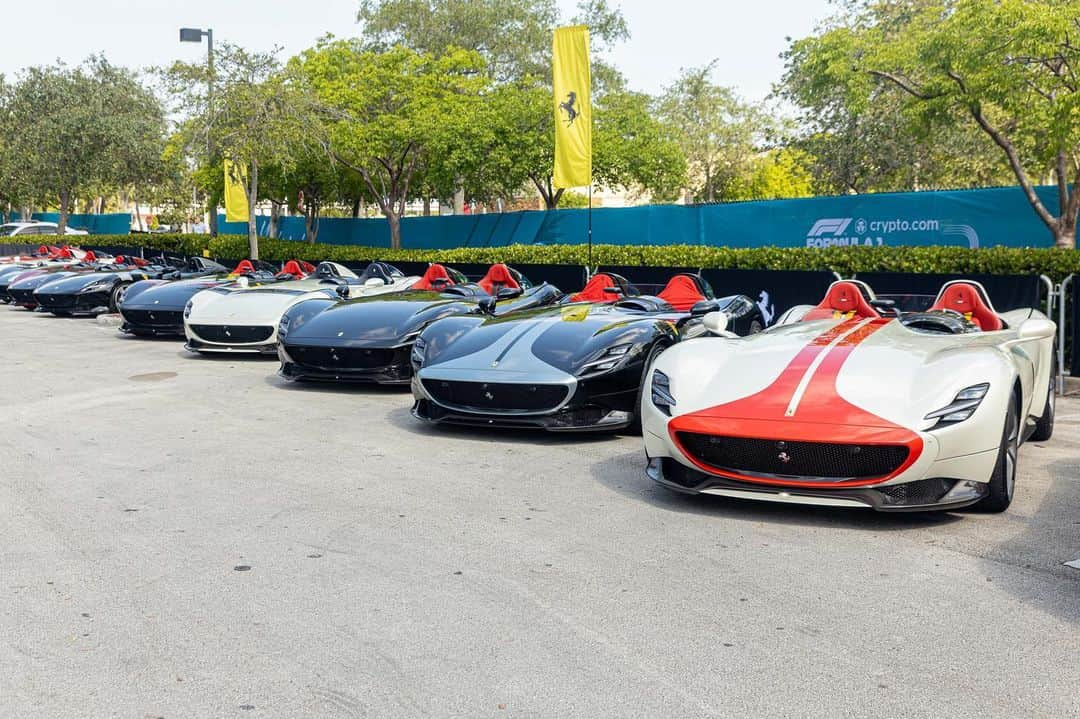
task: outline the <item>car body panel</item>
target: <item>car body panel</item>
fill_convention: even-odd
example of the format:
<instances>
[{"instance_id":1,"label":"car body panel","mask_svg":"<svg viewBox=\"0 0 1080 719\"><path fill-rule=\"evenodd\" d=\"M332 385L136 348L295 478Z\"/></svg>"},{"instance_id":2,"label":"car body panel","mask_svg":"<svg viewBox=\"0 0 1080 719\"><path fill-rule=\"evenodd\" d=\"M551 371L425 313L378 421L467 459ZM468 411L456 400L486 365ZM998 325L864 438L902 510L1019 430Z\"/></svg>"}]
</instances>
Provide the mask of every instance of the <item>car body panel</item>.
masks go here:
<instances>
[{"instance_id":1,"label":"car body panel","mask_svg":"<svg viewBox=\"0 0 1080 719\"><path fill-rule=\"evenodd\" d=\"M896 319L828 319L786 324L741 340L690 340L660 356L646 381L649 388L657 371L666 376L676 404L664 411L645 392L641 408L650 476L676 490L737 496L740 491L785 495L771 500L816 503L831 496L882 509L911 509L884 501L881 488L941 479L957 483L971 483L972 493L953 497L949 507L977 502L994 466L1008 404L1016 401L1030 429L1046 405L1053 357L1053 336L1026 340L1018 334L1024 322L1047 319L1035 309L1002 313L1006 330L951 335L917 332ZM777 458L789 443L833 444L846 447L908 446L907 459L885 474L836 479L722 470L701 460L707 450L695 451L684 443L696 435L714 437L722 444L728 438L776 442ZM944 424L926 415L951 404L962 390L984 383L990 386L974 413L964 421ZM670 480L671 473L698 483L689 487Z\"/></svg>"}]
</instances>

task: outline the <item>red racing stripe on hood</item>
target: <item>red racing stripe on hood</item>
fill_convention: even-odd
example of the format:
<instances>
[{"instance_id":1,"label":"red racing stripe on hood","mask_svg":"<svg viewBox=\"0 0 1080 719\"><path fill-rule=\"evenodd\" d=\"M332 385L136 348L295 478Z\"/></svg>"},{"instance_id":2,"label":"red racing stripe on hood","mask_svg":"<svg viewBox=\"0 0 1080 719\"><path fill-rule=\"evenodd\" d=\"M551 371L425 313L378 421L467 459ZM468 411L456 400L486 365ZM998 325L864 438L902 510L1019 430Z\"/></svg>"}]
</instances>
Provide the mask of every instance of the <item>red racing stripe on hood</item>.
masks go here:
<instances>
[{"instance_id":1,"label":"red racing stripe on hood","mask_svg":"<svg viewBox=\"0 0 1080 719\"><path fill-rule=\"evenodd\" d=\"M821 483L754 478L720 471L696 461L683 447L678 438L678 432L692 432L725 436L798 441L861 444L897 444L909 446L908 459L888 477L833 483L829 486L855 486L875 484L897 475L911 466L922 452L922 440L916 433L851 404L837 393L836 383L843 366L860 344L893 320L846 320L834 326L807 344L769 386L757 393L731 402L673 418L668 427L672 439L689 461L708 473L756 483L792 486L821 485Z\"/></svg>"}]
</instances>

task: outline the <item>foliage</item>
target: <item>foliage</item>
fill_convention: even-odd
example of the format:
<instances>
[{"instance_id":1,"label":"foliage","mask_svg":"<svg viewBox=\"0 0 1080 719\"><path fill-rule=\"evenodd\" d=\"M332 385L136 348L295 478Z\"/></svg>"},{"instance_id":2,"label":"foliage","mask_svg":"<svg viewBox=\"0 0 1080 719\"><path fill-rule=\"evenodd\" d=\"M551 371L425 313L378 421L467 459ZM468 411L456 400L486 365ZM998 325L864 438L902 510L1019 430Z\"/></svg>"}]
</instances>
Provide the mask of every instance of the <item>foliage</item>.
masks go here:
<instances>
[{"instance_id":1,"label":"foliage","mask_svg":"<svg viewBox=\"0 0 1080 719\"><path fill-rule=\"evenodd\" d=\"M691 196L696 200L710 202L731 198L732 184L746 177L771 127L771 122L760 107L741 101L731 89L714 84L711 77L716 61L704 67L684 69L676 82L666 89L660 103L659 111L668 126L673 128L676 139L688 166Z\"/></svg>"},{"instance_id":2,"label":"foliage","mask_svg":"<svg viewBox=\"0 0 1080 719\"><path fill-rule=\"evenodd\" d=\"M222 173L222 159L226 157L247 167L245 189L248 201L250 256L257 259L259 251L255 227L255 206L261 197L259 185L260 169L274 167L285 173L296 163L297 147L310 139L314 123L311 103L298 84L284 74L275 53L250 52L226 42L215 48L212 68L202 64L175 63L164 75L168 87L178 102L178 107L192 118L184 127L190 140L190 150L202 156L208 171ZM209 94L211 80L214 89L212 99Z\"/></svg>"},{"instance_id":3,"label":"foliage","mask_svg":"<svg viewBox=\"0 0 1080 719\"><path fill-rule=\"evenodd\" d=\"M872 0L849 4L845 12L818 36L804 41L796 47L810 62L829 68L854 67L843 86L852 96L866 95L866 88L880 83L905 97L905 108L922 122L975 128L999 150L1026 194L1032 207L1060 246L1075 247L1076 217L1080 204L1080 90L1074 78L1080 63L1080 47L1072 40L1078 31L1080 4L1077 0L922 0L906 3ZM1033 191L1036 180L1051 171L1059 187L1057 207L1047 208Z\"/></svg>"},{"instance_id":4,"label":"foliage","mask_svg":"<svg viewBox=\"0 0 1080 719\"><path fill-rule=\"evenodd\" d=\"M456 49L438 57L399 47L380 53L362 49L357 41L325 40L293 62L293 69L302 77L321 104L329 146L337 161L358 173L389 222L393 246L401 247L400 223L416 177L433 157L444 156L474 126L483 91L489 82L480 72L484 63L476 53Z\"/></svg>"},{"instance_id":5,"label":"foliage","mask_svg":"<svg viewBox=\"0 0 1080 719\"><path fill-rule=\"evenodd\" d=\"M814 180L809 169L813 163L813 158L798 149L780 149L764 153L750 161L745 174L732 180L725 192L725 199L734 201L753 200L765 200L789 198L809 197L813 194Z\"/></svg>"},{"instance_id":6,"label":"foliage","mask_svg":"<svg viewBox=\"0 0 1080 719\"><path fill-rule=\"evenodd\" d=\"M63 228L79 194L99 194L107 188L117 188L154 176L164 145L165 122L163 110L157 98L128 71L112 66L102 57L92 57L74 69L62 64L28 69L4 94L4 154L17 160L17 166L9 166L7 192L24 201L57 202L60 212L59 225Z\"/></svg>"},{"instance_id":7,"label":"foliage","mask_svg":"<svg viewBox=\"0 0 1080 719\"><path fill-rule=\"evenodd\" d=\"M593 264L776 270L829 270L848 277L860 272L958 273L981 274L1045 274L1057 282L1072 273L1080 273L1080 253L1051 248L1017 248L997 247L974 250L961 247L879 247L781 248L777 247L743 248L689 245L652 246L593 245ZM292 241L262 239L263 258L281 261L296 258L312 261L328 260L345 262L366 260L447 262L585 264L588 254L586 245L514 245L502 247L435 250L404 249L398 250L348 245L309 244ZM94 244L105 246L127 246L139 241L146 246L188 254L201 254L205 248L215 257L241 260L247 248L245 236L155 235L138 236L93 236Z\"/></svg>"}]
</instances>

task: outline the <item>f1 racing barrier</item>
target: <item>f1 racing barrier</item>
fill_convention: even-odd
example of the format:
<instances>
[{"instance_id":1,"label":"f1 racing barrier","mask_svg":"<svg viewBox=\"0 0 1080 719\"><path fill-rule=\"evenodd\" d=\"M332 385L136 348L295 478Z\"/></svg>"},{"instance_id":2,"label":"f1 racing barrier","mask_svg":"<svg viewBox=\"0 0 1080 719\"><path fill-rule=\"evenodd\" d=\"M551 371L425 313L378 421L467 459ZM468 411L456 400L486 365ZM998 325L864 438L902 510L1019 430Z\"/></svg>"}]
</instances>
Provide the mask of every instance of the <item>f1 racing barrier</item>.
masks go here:
<instances>
[{"instance_id":1,"label":"f1 racing barrier","mask_svg":"<svg viewBox=\"0 0 1080 719\"><path fill-rule=\"evenodd\" d=\"M680 244L743 247L777 246L782 247L953 245L974 248L1000 245L1018 247L1051 246L1051 236L1032 210L1019 187L875 194L685 206L661 205L620 208L599 208L593 210L593 241L598 244L633 245L665 245ZM581 244L587 242L588 210L582 209L453 216L407 217L401 222L404 248L439 249L462 247L494 247L515 244ZM389 227L385 219L321 218L317 241L332 244L390 247ZM304 218L289 216L278 219L278 238L293 240L306 240ZM220 232L246 235L246 223L226 223L220 215ZM1056 207L1056 187L1040 187L1037 191L1044 201ZM255 219L259 235L269 235L269 216L260 216Z\"/></svg>"}]
</instances>

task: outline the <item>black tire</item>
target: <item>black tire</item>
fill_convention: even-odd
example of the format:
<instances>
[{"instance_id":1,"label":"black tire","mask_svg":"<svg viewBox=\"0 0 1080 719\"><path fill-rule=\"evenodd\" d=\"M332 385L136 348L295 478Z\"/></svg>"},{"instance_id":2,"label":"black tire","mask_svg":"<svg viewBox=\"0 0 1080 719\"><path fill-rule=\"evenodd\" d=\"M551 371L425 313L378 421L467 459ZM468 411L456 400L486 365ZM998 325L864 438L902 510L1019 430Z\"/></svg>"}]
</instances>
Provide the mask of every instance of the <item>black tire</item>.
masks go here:
<instances>
[{"instance_id":1,"label":"black tire","mask_svg":"<svg viewBox=\"0 0 1080 719\"><path fill-rule=\"evenodd\" d=\"M122 299L131 283L122 282L117 284L113 289L110 295L108 308L110 313L117 313L119 310L119 305Z\"/></svg>"},{"instance_id":2,"label":"black tire","mask_svg":"<svg viewBox=\"0 0 1080 719\"><path fill-rule=\"evenodd\" d=\"M1034 441L1048 441L1053 436L1056 407L1056 387L1057 381L1056 359L1052 362L1049 386L1046 403L1041 417L1036 422L1035 429L1030 438Z\"/></svg>"},{"instance_id":3,"label":"black tire","mask_svg":"<svg viewBox=\"0 0 1080 719\"><path fill-rule=\"evenodd\" d=\"M645 380L651 367L657 356L667 348L666 345L656 344L651 349L646 357L638 387L631 424L624 430L629 434L641 435L642 431L640 409L645 389Z\"/></svg>"},{"instance_id":4,"label":"black tire","mask_svg":"<svg viewBox=\"0 0 1080 719\"><path fill-rule=\"evenodd\" d=\"M991 513L1004 512L1011 504L1015 490L1017 457L1020 440L1020 420L1015 401L1011 399L1006 417L997 459L988 484L988 494L974 506L975 510Z\"/></svg>"}]
</instances>

